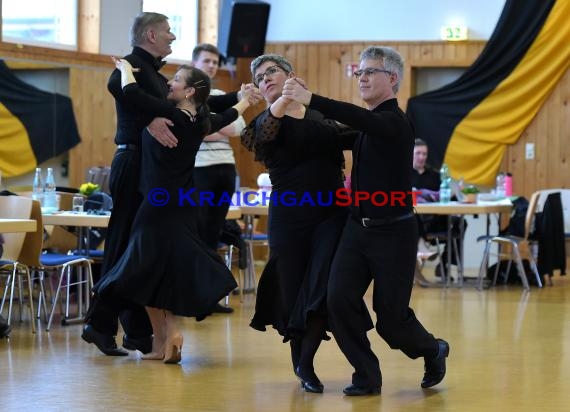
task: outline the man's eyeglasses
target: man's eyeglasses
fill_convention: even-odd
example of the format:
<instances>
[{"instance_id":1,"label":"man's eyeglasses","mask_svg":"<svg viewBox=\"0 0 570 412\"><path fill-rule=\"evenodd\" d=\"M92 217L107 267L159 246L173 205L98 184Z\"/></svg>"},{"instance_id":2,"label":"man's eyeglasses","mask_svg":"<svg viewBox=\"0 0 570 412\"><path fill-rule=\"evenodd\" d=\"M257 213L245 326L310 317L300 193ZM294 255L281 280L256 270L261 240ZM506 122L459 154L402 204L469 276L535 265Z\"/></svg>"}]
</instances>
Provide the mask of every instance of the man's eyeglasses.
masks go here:
<instances>
[{"instance_id":1,"label":"man's eyeglasses","mask_svg":"<svg viewBox=\"0 0 570 412\"><path fill-rule=\"evenodd\" d=\"M280 70L278 69L285 70L280 67L278 64L271 66L266 69L265 72L257 74L254 78L254 82L256 86L259 86L259 83L264 80L265 76L270 76L278 72Z\"/></svg>"},{"instance_id":2,"label":"man's eyeglasses","mask_svg":"<svg viewBox=\"0 0 570 412\"><path fill-rule=\"evenodd\" d=\"M369 76L373 74L374 73L386 73L391 74L392 72L388 70L377 68L369 67L371 68L368 68L357 70L353 73L353 76L357 79L364 75Z\"/></svg>"}]
</instances>

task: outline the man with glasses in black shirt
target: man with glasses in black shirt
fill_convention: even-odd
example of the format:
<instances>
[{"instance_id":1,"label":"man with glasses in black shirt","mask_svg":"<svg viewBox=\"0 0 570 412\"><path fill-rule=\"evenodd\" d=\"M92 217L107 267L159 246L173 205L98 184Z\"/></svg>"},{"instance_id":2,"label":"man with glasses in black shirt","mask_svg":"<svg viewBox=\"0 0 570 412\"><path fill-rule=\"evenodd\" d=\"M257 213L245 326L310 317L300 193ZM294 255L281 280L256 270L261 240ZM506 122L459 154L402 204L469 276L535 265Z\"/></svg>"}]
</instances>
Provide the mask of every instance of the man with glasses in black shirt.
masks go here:
<instances>
[{"instance_id":1,"label":"man with glasses in black shirt","mask_svg":"<svg viewBox=\"0 0 570 412\"><path fill-rule=\"evenodd\" d=\"M411 175L414 134L412 125L398 105L396 96L403 74L403 58L392 48L372 46L364 50L360 57L360 69L356 71L361 97L368 106L368 110L352 104L337 101L313 94L293 78L285 83L283 94L361 132L353 148L351 215L346 222L331 269L327 302L331 328L339 346L355 370L351 385L342 390L347 396L380 395L382 380L378 359L372 350L366 334L374 325L362 298L373 280L373 308L377 315L376 330L392 349L401 349L411 359L424 357L425 373L421 383L422 389L437 385L445 376L449 344L441 339L437 339L422 326L409 306L413 283L417 249L418 229L413 210ZM380 193L387 197L387 202L382 205L384 197Z\"/></svg>"}]
</instances>

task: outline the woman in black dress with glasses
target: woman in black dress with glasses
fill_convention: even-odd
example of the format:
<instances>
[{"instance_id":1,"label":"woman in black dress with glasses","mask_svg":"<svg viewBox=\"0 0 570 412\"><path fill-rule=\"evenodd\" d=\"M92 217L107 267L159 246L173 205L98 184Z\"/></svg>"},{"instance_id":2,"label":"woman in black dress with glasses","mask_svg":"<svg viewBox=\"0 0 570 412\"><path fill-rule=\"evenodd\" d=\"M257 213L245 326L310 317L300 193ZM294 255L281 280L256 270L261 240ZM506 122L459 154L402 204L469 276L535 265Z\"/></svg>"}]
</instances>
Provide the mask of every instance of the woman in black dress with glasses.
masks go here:
<instances>
[{"instance_id":1,"label":"woman in black dress with glasses","mask_svg":"<svg viewBox=\"0 0 570 412\"><path fill-rule=\"evenodd\" d=\"M346 208L335 205L334 193L343 187L343 139L338 124L324 119L320 113L280 97L285 80L293 75L291 64L280 55L264 55L256 58L251 64L252 77L269 106L242 133L242 142L268 169L272 184L272 195L279 199L269 203L269 235L270 257L260 279L254 316L250 325L257 330L265 331L269 324L283 337L284 342L290 342L293 367L305 391L323 393L323 386L314 371L313 360L322 339L328 339L325 303L329 268L346 215ZM301 201L303 196L312 198L314 204Z\"/></svg>"}]
</instances>

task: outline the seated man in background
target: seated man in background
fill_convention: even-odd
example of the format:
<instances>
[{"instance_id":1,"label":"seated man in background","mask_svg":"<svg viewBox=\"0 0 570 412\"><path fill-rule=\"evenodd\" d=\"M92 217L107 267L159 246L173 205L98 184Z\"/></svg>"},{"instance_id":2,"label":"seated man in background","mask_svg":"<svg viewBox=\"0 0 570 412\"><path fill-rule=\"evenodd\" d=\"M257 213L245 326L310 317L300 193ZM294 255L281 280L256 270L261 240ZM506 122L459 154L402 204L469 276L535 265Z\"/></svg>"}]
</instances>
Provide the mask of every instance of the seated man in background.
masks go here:
<instances>
[{"instance_id":1,"label":"seated man in background","mask_svg":"<svg viewBox=\"0 0 570 412\"><path fill-rule=\"evenodd\" d=\"M439 171L429 166L427 162L428 154L428 147L426 142L416 137L414 145L412 183L414 190L421 191L421 193L418 197L418 202L434 202L439 201L439 190L441 181ZM428 241L428 234L433 233L445 233L447 230L447 215L434 215L422 214L417 216L418 221L420 240L420 245L424 241ZM440 260L436 267L435 274L438 277L447 277L445 261L447 261L448 246L447 241ZM459 226L461 217L452 217L452 237L458 236L460 231ZM457 257L455 253L452 253L452 264L457 264ZM421 246L418 251L422 250Z\"/></svg>"}]
</instances>

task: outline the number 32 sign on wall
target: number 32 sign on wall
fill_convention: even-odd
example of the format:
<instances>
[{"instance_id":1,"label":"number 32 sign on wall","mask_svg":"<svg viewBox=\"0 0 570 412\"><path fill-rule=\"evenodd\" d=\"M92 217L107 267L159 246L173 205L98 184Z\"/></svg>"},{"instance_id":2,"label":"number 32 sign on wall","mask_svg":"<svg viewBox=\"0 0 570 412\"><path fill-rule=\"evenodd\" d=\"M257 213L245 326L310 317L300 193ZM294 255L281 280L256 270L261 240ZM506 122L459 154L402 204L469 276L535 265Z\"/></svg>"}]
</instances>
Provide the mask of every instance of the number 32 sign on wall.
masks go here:
<instances>
[{"instance_id":1,"label":"number 32 sign on wall","mask_svg":"<svg viewBox=\"0 0 570 412\"><path fill-rule=\"evenodd\" d=\"M440 31L441 39L449 41L459 41L468 39L468 31L467 26L455 25L453 26L442 26Z\"/></svg>"}]
</instances>

